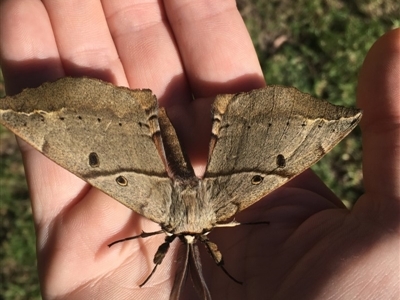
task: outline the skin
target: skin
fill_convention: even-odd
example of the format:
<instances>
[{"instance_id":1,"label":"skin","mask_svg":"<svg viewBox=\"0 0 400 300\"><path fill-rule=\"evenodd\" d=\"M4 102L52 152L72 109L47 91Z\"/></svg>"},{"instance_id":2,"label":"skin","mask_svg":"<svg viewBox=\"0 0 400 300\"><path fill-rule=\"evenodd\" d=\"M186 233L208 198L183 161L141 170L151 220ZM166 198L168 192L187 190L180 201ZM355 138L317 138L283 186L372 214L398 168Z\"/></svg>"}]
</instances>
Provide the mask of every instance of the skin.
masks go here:
<instances>
[{"instance_id":1,"label":"skin","mask_svg":"<svg viewBox=\"0 0 400 300\"><path fill-rule=\"evenodd\" d=\"M361 124L363 135L363 161L365 192L351 211L347 210L313 173L307 171L237 216L240 222L271 221L270 225L244 226L216 229L208 236L222 250L228 271L246 284L239 285L230 280L205 254L202 260L205 277L214 299L257 299L260 294L269 299L393 299L399 297L400 185L400 29L387 33L376 42L367 55L359 77L357 104L364 112ZM26 87L65 76L90 76L133 88L151 88L167 111L199 176L204 171L210 132L209 105L216 94L239 92L261 87L265 84L257 57L247 31L233 1L192 1L188 0L140 3L136 1L108 1L2 0L0 6L0 55L7 93L16 94ZM37 236L38 265L43 298L104 299L167 299L174 279L176 247L180 242L174 242L164 261L144 288L137 287L150 272L154 253L163 240L163 235L126 242L108 249L107 244L121 238L160 229L157 225L136 214L55 164L20 140L31 197ZM185 296L192 296L193 291L188 288Z\"/></svg>"}]
</instances>

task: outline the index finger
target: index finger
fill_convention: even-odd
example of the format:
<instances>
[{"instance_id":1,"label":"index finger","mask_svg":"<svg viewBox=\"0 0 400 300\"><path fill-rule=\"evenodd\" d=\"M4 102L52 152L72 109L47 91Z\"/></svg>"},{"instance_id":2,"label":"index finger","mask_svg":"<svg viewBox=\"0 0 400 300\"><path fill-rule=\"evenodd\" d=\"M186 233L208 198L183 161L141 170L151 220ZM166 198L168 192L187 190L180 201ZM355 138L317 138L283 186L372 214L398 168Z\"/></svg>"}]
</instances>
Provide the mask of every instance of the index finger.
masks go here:
<instances>
[{"instance_id":1,"label":"index finger","mask_svg":"<svg viewBox=\"0 0 400 300\"><path fill-rule=\"evenodd\" d=\"M194 97L208 97L226 93L234 93L261 87L265 85L260 65L250 37L242 18L236 6L236 2L232 0L218 1L194 1L188 0L180 1L165 1L165 7L182 59L184 67Z\"/></svg>"}]
</instances>

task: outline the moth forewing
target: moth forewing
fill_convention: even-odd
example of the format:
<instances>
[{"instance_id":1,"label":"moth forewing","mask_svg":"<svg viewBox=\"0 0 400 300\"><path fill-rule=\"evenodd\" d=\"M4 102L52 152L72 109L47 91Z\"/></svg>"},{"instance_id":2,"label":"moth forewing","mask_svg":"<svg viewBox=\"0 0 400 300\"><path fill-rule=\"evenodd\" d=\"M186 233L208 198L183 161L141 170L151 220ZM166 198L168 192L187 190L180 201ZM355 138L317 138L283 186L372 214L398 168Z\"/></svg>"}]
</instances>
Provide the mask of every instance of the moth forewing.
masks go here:
<instances>
[{"instance_id":1,"label":"moth forewing","mask_svg":"<svg viewBox=\"0 0 400 300\"><path fill-rule=\"evenodd\" d=\"M312 97L293 88L277 86L268 86L264 88L234 95L218 95L212 107L213 120L209 159L204 178L217 215L217 222L225 221L238 213L311 166L320 159L351 131L359 123L361 116L360 110L338 106L329 103Z\"/></svg>"}]
</instances>

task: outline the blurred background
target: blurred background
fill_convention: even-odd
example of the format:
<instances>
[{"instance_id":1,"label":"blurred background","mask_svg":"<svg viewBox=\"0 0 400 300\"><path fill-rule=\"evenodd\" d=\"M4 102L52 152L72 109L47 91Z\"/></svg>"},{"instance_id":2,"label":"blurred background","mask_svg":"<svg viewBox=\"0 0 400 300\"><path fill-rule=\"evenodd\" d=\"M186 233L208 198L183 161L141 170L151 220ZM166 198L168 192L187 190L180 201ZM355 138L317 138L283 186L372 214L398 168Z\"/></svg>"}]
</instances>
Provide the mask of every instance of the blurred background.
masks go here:
<instances>
[{"instance_id":1,"label":"blurred background","mask_svg":"<svg viewBox=\"0 0 400 300\"><path fill-rule=\"evenodd\" d=\"M396 0L357 0L353 1L335 0L238 0L237 5L241 12L250 33L268 84L276 84L296 87L300 90L336 104L355 107L355 100L358 72L368 50L380 36L391 29L400 27L400 2ZM0 125L0 277L0 299L41 299L36 268L35 237L30 204L21 158L14 136ZM349 208L363 192L361 134L359 127L312 168ZM0 69L0 96L5 96L3 76Z\"/></svg>"}]
</instances>

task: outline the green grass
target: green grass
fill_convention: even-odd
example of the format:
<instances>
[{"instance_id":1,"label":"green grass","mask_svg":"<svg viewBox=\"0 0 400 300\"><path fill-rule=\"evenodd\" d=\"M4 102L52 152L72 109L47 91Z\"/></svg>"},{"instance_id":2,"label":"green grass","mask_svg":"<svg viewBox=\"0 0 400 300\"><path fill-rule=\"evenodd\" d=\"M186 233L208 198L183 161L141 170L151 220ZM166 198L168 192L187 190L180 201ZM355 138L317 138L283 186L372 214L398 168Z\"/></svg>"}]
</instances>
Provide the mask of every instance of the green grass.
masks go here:
<instances>
[{"instance_id":1,"label":"green grass","mask_svg":"<svg viewBox=\"0 0 400 300\"><path fill-rule=\"evenodd\" d=\"M22 161L21 155L18 149L14 135L6 129L0 125L0 237L0 266L1 270L0 287L0 299L40 299L40 294L36 264L35 234L32 219L32 214ZM4 96L4 81L0 71L0 96Z\"/></svg>"},{"instance_id":2,"label":"green grass","mask_svg":"<svg viewBox=\"0 0 400 300\"><path fill-rule=\"evenodd\" d=\"M239 0L238 4L250 32L268 83L293 86L303 91L336 104L354 106L358 71L369 48L376 39L389 29L400 26L399 5L397 0L360 0L356 1L320 0L301 0L296 2L288 0ZM5 128L0 128L0 191L1 245L0 260L1 266L0 299L40 299L35 253L35 239L28 193L25 181L21 159L13 136ZM362 193L361 155L361 132L357 129L313 168L330 188L331 187L349 207ZM0 77L0 94L4 95L3 77Z\"/></svg>"},{"instance_id":3,"label":"green grass","mask_svg":"<svg viewBox=\"0 0 400 300\"><path fill-rule=\"evenodd\" d=\"M30 299L39 298L39 294L38 277L36 267L36 257L34 228L32 220L32 213L22 163L21 156L19 152L13 135L1 126L0 131L0 214L1 223L0 238L1 243L0 258L1 271L0 294L0 299Z\"/></svg>"}]
</instances>

